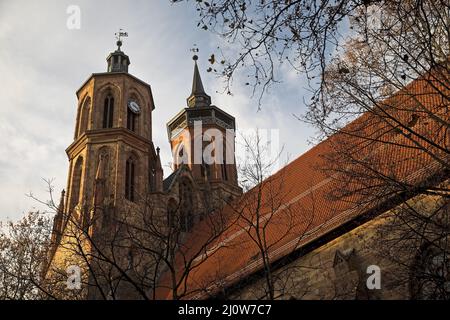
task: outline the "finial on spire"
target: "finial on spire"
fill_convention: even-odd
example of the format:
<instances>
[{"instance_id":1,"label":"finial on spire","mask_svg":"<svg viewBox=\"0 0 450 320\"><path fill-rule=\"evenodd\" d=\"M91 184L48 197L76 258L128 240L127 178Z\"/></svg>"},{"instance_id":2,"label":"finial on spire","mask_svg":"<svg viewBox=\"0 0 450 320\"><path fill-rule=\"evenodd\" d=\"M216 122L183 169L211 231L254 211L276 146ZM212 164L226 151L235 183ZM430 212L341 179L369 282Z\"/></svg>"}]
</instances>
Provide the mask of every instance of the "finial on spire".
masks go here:
<instances>
[{"instance_id":1,"label":"finial on spire","mask_svg":"<svg viewBox=\"0 0 450 320\"><path fill-rule=\"evenodd\" d=\"M120 31L115 33L115 36L117 40L116 44L117 44L119 52L121 47L123 43L122 42L122 37L128 37L128 33L123 31L123 29L121 28L118 30Z\"/></svg>"}]
</instances>

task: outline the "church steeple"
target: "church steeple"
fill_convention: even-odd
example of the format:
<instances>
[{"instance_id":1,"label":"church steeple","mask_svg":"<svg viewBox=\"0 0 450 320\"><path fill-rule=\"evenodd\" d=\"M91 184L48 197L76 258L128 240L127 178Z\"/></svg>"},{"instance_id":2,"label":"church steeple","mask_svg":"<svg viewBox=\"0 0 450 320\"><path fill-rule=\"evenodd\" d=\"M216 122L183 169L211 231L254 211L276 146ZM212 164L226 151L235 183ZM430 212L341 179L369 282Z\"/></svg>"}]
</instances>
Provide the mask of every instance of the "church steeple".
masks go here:
<instances>
[{"instance_id":1,"label":"church steeple","mask_svg":"<svg viewBox=\"0 0 450 320\"><path fill-rule=\"evenodd\" d=\"M118 47L116 51L110 53L106 60L107 60L107 72L128 72L128 67L130 63L130 59L129 58L125 53L121 51L122 41L121 42L121 37L125 37L129 35L125 32L119 31L121 32L116 33L117 41L116 43Z\"/></svg>"},{"instance_id":2,"label":"church steeple","mask_svg":"<svg viewBox=\"0 0 450 320\"><path fill-rule=\"evenodd\" d=\"M216 195L212 198L226 199L220 195L226 194L236 196L240 195L242 191L238 184L236 164L234 151L235 147L235 118L216 106L212 105L210 96L206 94L200 75L197 63L198 57L194 54L194 69L192 89L192 93L187 99L188 107L184 109L168 122L167 128L173 156L174 170L178 170L186 165L192 175L193 180L202 188L206 189L210 188L211 192L206 192ZM221 199L216 201L221 204Z\"/></svg>"},{"instance_id":3,"label":"church steeple","mask_svg":"<svg viewBox=\"0 0 450 320\"><path fill-rule=\"evenodd\" d=\"M209 95L207 95L204 89L197 64L198 56L194 55L193 59L195 63L194 66L194 71L192 89L191 95L187 99L187 103L189 107L207 107L211 105L211 99Z\"/></svg>"}]
</instances>

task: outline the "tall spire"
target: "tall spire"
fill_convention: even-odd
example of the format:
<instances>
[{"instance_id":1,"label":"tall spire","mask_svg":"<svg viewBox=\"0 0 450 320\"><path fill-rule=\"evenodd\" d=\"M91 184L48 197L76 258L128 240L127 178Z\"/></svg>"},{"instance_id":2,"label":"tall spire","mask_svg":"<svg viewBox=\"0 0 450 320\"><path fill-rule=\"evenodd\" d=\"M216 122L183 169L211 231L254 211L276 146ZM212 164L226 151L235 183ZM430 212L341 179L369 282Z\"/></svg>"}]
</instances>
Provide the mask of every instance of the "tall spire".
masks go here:
<instances>
[{"instance_id":1,"label":"tall spire","mask_svg":"<svg viewBox=\"0 0 450 320\"><path fill-rule=\"evenodd\" d=\"M194 62L194 71L192 89L191 95L187 99L187 103L189 107L205 107L211 105L211 99L209 95L207 95L204 89L197 64L198 56L194 54L193 58Z\"/></svg>"},{"instance_id":2,"label":"tall spire","mask_svg":"<svg viewBox=\"0 0 450 320\"><path fill-rule=\"evenodd\" d=\"M192 87L192 91L191 93L192 95L197 94L205 94L204 88L202 82L198 67L197 62L197 60L193 60L195 61L194 68L193 83Z\"/></svg>"}]
</instances>

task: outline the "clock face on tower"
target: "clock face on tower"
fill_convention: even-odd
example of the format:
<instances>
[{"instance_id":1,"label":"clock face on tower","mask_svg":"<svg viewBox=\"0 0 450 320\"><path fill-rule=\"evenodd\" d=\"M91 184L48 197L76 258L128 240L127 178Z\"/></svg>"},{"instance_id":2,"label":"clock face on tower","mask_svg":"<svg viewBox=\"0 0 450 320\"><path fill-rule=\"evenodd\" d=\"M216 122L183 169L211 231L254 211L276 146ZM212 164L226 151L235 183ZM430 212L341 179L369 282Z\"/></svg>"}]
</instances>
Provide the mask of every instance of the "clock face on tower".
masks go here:
<instances>
[{"instance_id":1,"label":"clock face on tower","mask_svg":"<svg viewBox=\"0 0 450 320\"><path fill-rule=\"evenodd\" d=\"M141 112L141 109L137 102L133 101L134 100L129 100L128 103L128 107L133 113L138 114Z\"/></svg>"}]
</instances>

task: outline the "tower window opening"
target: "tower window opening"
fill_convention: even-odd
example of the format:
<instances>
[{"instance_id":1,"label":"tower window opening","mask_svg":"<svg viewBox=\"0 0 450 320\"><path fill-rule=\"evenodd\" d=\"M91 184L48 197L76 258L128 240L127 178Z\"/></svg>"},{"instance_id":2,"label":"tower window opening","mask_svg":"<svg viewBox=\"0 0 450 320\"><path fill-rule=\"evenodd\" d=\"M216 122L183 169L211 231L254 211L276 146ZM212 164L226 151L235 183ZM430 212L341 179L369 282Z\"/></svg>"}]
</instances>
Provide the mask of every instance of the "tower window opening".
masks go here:
<instances>
[{"instance_id":1,"label":"tower window opening","mask_svg":"<svg viewBox=\"0 0 450 320\"><path fill-rule=\"evenodd\" d=\"M114 102L114 98L110 95L109 95L105 98L104 105L103 124L103 128L112 128L113 126Z\"/></svg>"},{"instance_id":2,"label":"tower window opening","mask_svg":"<svg viewBox=\"0 0 450 320\"><path fill-rule=\"evenodd\" d=\"M134 132L136 131L136 125L137 115L134 113L129 109L127 109L127 129L128 129Z\"/></svg>"},{"instance_id":3,"label":"tower window opening","mask_svg":"<svg viewBox=\"0 0 450 320\"><path fill-rule=\"evenodd\" d=\"M129 158L126 162L125 186L125 198L130 201L135 201L135 161L131 158Z\"/></svg>"}]
</instances>

